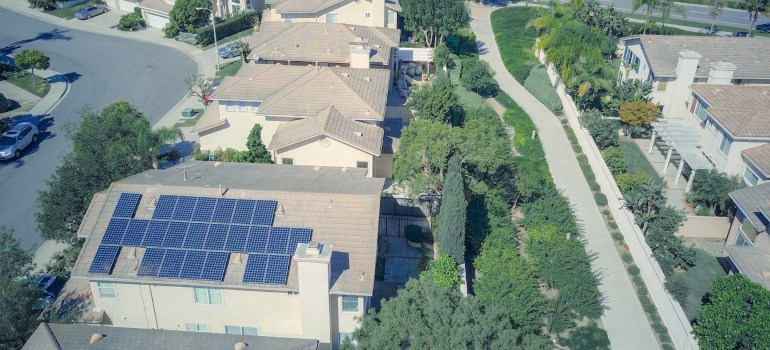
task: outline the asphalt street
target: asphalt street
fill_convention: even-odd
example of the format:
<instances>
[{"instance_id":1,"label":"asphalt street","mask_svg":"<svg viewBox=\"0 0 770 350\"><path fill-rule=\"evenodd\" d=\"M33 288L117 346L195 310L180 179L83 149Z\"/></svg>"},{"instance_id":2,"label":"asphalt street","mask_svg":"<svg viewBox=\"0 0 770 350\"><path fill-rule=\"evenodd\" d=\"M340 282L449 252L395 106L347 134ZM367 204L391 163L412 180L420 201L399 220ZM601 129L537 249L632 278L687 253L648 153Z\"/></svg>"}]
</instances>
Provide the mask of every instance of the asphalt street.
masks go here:
<instances>
[{"instance_id":1,"label":"asphalt street","mask_svg":"<svg viewBox=\"0 0 770 350\"><path fill-rule=\"evenodd\" d=\"M35 218L37 190L45 187L45 183L70 148L64 132L65 125L79 123L79 111L86 106L98 110L113 102L121 100L129 102L145 113L153 124L171 109L188 92L184 79L198 70L196 62L183 52L160 45L63 28L0 7L0 55L12 56L23 49L38 49L50 57L50 69L61 73L71 81L70 91L57 107L48 115L38 121L40 135L38 143L29 146L20 160L0 162L0 224L15 230L15 236L20 239L24 247L29 248L43 242L36 230Z\"/></svg>"},{"instance_id":2,"label":"asphalt street","mask_svg":"<svg viewBox=\"0 0 770 350\"><path fill-rule=\"evenodd\" d=\"M738 10L725 8L717 18L716 25L723 25L741 28L747 28L748 24L748 12L744 10ZM672 14L671 19L677 19L710 24L712 20L710 16L708 7L681 3L687 11L687 17L683 19L682 15ZM601 4L607 6L611 4L618 10L623 12L632 13L631 8L632 0L600 0ZM755 25L757 26L764 25L768 25L770 21L767 17L760 16ZM644 6L635 12L640 15L644 13Z\"/></svg>"}]
</instances>

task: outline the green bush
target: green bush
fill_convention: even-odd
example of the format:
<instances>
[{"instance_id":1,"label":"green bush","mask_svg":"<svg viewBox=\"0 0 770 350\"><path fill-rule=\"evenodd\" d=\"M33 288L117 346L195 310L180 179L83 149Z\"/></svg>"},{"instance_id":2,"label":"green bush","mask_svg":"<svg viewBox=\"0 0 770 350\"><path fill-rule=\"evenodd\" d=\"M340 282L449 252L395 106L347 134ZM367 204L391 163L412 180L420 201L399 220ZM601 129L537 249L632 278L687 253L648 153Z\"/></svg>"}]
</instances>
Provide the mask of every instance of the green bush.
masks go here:
<instances>
[{"instance_id":1,"label":"green bush","mask_svg":"<svg viewBox=\"0 0 770 350\"><path fill-rule=\"evenodd\" d=\"M3 113L9 111L12 105L11 101L5 97L1 92L0 94L0 113Z\"/></svg>"},{"instance_id":2,"label":"green bush","mask_svg":"<svg viewBox=\"0 0 770 350\"><path fill-rule=\"evenodd\" d=\"M585 174L588 183L591 190L592 191L597 192L601 190L600 186L596 180L592 172L589 169L589 174ZM587 176L591 175L590 176L590 177Z\"/></svg>"},{"instance_id":3,"label":"green bush","mask_svg":"<svg viewBox=\"0 0 770 350\"><path fill-rule=\"evenodd\" d=\"M567 338L559 338L559 344L571 349L592 350L606 350L610 349L610 341L606 331L598 327L594 321L585 326L576 328L570 331Z\"/></svg>"},{"instance_id":4,"label":"green bush","mask_svg":"<svg viewBox=\"0 0 770 350\"><path fill-rule=\"evenodd\" d=\"M461 82L464 88L484 96L495 95L499 88L496 81L493 76L494 74L490 66L486 61L482 61L476 57L463 59L461 75Z\"/></svg>"},{"instance_id":5,"label":"green bush","mask_svg":"<svg viewBox=\"0 0 770 350\"><path fill-rule=\"evenodd\" d=\"M583 113L581 116L581 124L587 129L597 145L600 149L604 149L608 147L614 147L619 145L619 139L618 132L620 128L620 124L618 120L604 119L600 111L593 109Z\"/></svg>"},{"instance_id":6,"label":"green bush","mask_svg":"<svg viewBox=\"0 0 770 350\"><path fill-rule=\"evenodd\" d=\"M500 105L507 109L512 109L519 108L514 101L508 94L501 90L498 90L497 94L495 98Z\"/></svg>"},{"instance_id":7,"label":"green bush","mask_svg":"<svg viewBox=\"0 0 770 350\"><path fill-rule=\"evenodd\" d=\"M615 180L620 190L625 193L626 192L639 189L642 185L650 182L651 178L647 174L639 173L632 174L628 173L623 173L615 176Z\"/></svg>"},{"instance_id":8,"label":"green bush","mask_svg":"<svg viewBox=\"0 0 770 350\"><path fill-rule=\"evenodd\" d=\"M527 7L510 7L496 10L492 13L490 18L495 37L501 56L506 67L509 72L520 84L524 84L533 66L539 64L539 60L535 57L532 49L539 34L535 28L527 28L526 24L532 19L537 17L538 13L535 8Z\"/></svg>"},{"instance_id":9,"label":"green bush","mask_svg":"<svg viewBox=\"0 0 770 350\"><path fill-rule=\"evenodd\" d=\"M610 171L615 175L625 173L627 168L625 151L619 147L608 147L601 151L601 154Z\"/></svg>"},{"instance_id":10,"label":"green bush","mask_svg":"<svg viewBox=\"0 0 770 350\"><path fill-rule=\"evenodd\" d=\"M671 344L667 343L663 343L662 346L662 350L677 350Z\"/></svg>"},{"instance_id":11,"label":"green bush","mask_svg":"<svg viewBox=\"0 0 770 350\"><path fill-rule=\"evenodd\" d=\"M609 219L611 214L611 213L608 209L604 209L603 211L602 209L602 214L608 217Z\"/></svg>"},{"instance_id":12,"label":"green bush","mask_svg":"<svg viewBox=\"0 0 770 350\"><path fill-rule=\"evenodd\" d=\"M143 18L135 13L128 13L130 14L123 15L120 19L117 28L124 31L132 31L137 30L143 27L146 27L146 24Z\"/></svg>"},{"instance_id":13,"label":"green bush","mask_svg":"<svg viewBox=\"0 0 770 350\"><path fill-rule=\"evenodd\" d=\"M629 264L633 262L634 260L632 255L628 252L625 252L621 254L621 257L624 262Z\"/></svg>"},{"instance_id":14,"label":"green bush","mask_svg":"<svg viewBox=\"0 0 770 350\"><path fill-rule=\"evenodd\" d=\"M616 222L614 221L608 221L608 225L612 230L613 228L613 230L618 228L618 226Z\"/></svg>"},{"instance_id":15,"label":"green bush","mask_svg":"<svg viewBox=\"0 0 770 350\"><path fill-rule=\"evenodd\" d=\"M623 233L617 232L613 232L612 235L613 239L614 239L620 243L622 244L623 240L624 242L624 238L622 234Z\"/></svg>"},{"instance_id":16,"label":"green bush","mask_svg":"<svg viewBox=\"0 0 770 350\"><path fill-rule=\"evenodd\" d=\"M594 198L598 206L606 206L608 203L607 197L602 193L601 192L597 192L594 194Z\"/></svg>"},{"instance_id":17,"label":"green bush","mask_svg":"<svg viewBox=\"0 0 770 350\"><path fill-rule=\"evenodd\" d=\"M231 17L222 22L217 24L216 35L220 38L228 37L251 28L258 23L261 14L261 10L256 10L242 13ZM214 39L212 26L208 25L196 30L196 37L197 45L204 46L212 44Z\"/></svg>"},{"instance_id":18,"label":"green bush","mask_svg":"<svg viewBox=\"0 0 770 350\"><path fill-rule=\"evenodd\" d=\"M535 65L523 85L529 92L555 114L560 115L562 112L562 104L559 96L550 81L545 66L541 65Z\"/></svg>"},{"instance_id":19,"label":"green bush","mask_svg":"<svg viewBox=\"0 0 770 350\"><path fill-rule=\"evenodd\" d=\"M627 269L629 274L632 275L638 275L640 274L640 270L637 265L632 264L630 265L629 265Z\"/></svg>"}]
</instances>

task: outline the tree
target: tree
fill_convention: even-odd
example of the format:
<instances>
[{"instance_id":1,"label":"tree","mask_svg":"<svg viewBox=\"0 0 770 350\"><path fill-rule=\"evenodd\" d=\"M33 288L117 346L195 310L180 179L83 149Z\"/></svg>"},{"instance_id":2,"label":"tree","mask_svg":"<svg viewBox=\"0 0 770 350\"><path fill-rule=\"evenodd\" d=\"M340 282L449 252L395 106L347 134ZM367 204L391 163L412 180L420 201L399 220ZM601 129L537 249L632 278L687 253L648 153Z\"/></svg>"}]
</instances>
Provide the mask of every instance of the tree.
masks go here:
<instances>
[{"instance_id":1,"label":"tree","mask_svg":"<svg viewBox=\"0 0 770 350\"><path fill-rule=\"evenodd\" d=\"M459 264L464 264L465 250L465 229L467 202L465 198L463 179L462 177L459 156L455 155L449 161L447 175L442 190L442 198L437 219L438 223L438 242L439 251L443 254L449 254Z\"/></svg>"},{"instance_id":2,"label":"tree","mask_svg":"<svg viewBox=\"0 0 770 350\"><path fill-rule=\"evenodd\" d=\"M406 106L413 110L416 118L443 122L447 123L451 122L454 115L459 109L459 103L453 87L448 79L436 79L432 82L421 86L414 90Z\"/></svg>"},{"instance_id":3,"label":"tree","mask_svg":"<svg viewBox=\"0 0 770 350\"><path fill-rule=\"evenodd\" d=\"M242 152L241 160L244 162L270 164L272 161L271 155L267 150L261 139L261 134L262 128L260 124L255 124L250 133L247 140L247 151Z\"/></svg>"},{"instance_id":4,"label":"tree","mask_svg":"<svg viewBox=\"0 0 770 350\"><path fill-rule=\"evenodd\" d=\"M615 75L613 67L602 59L594 56L592 57L580 57L578 61L573 66L571 70L572 74L571 78L566 82L568 87L576 98L579 108L584 109L589 106L595 106L599 101L603 97L613 89L614 85L613 77Z\"/></svg>"},{"instance_id":5,"label":"tree","mask_svg":"<svg viewBox=\"0 0 770 350\"><path fill-rule=\"evenodd\" d=\"M651 102L630 101L621 103L619 113L621 122L629 126L639 128L647 128L660 116L660 110L659 106Z\"/></svg>"},{"instance_id":6,"label":"tree","mask_svg":"<svg viewBox=\"0 0 770 350\"><path fill-rule=\"evenodd\" d=\"M427 269L420 274L420 279L430 278L438 285L445 288L454 289L458 288L463 282L460 276L460 272L459 267L453 258L446 254L441 254L439 258L430 262Z\"/></svg>"},{"instance_id":7,"label":"tree","mask_svg":"<svg viewBox=\"0 0 770 350\"><path fill-rule=\"evenodd\" d=\"M29 3L31 7L36 8L41 8L44 10L48 11L52 10L56 8L56 4L60 1L54 0L28 0Z\"/></svg>"},{"instance_id":8,"label":"tree","mask_svg":"<svg viewBox=\"0 0 770 350\"><path fill-rule=\"evenodd\" d=\"M205 100L205 96L209 91L214 83L214 79L206 76L202 74L192 74L185 79L185 83L187 84L189 90L188 95L190 97L197 97L200 102L204 105L204 108L207 108L208 106Z\"/></svg>"},{"instance_id":9,"label":"tree","mask_svg":"<svg viewBox=\"0 0 770 350\"><path fill-rule=\"evenodd\" d=\"M664 34L665 30L665 24L670 18L672 12L681 16L686 19L687 17L687 10L682 6L672 0L658 0L657 8L655 9L661 13L661 24L662 22L661 30L661 34Z\"/></svg>"},{"instance_id":10,"label":"tree","mask_svg":"<svg viewBox=\"0 0 770 350\"><path fill-rule=\"evenodd\" d=\"M770 292L758 284L751 281L742 274L733 274L717 278L712 284L707 303L700 308L693 325L693 334L697 335L699 348L706 350L729 349L770 349L770 324L766 321L770 319Z\"/></svg>"},{"instance_id":11,"label":"tree","mask_svg":"<svg viewBox=\"0 0 770 350\"><path fill-rule=\"evenodd\" d=\"M33 80L33 85L37 84L35 81L34 69L48 69L50 66L50 58L44 55L41 51L37 50L28 50L24 49L18 54L14 56L14 61L16 65L25 70L27 69L31 69L32 76Z\"/></svg>"},{"instance_id":12,"label":"tree","mask_svg":"<svg viewBox=\"0 0 770 350\"><path fill-rule=\"evenodd\" d=\"M618 130L620 129L620 125L618 121L604 118L598 110L592 109L583 113L580 120L581 124L587 129L597 145L601 149L618 146L619 142Z\"/></svg>"},{"instance_id":13,"label":"tree","mask_svg":"<svg viewBox=\"0 0 770 350\"><path fill-rule=\"evenodd\" d=\"M709 7L709 14L712 19L711 25L709 34L714 32L714 26L716 19L721 13L726 5L727 0L704 0L704 4Z\"/></svg>"},{"instance_id":14,"label":"tree","mask_svg":"<svg viewBox=\"0 0 770 350\"><path fill-rule=\"evenodd\" d=\"M645 10L644 25L643 34L646 34L646 30L650 22L649 20L649 16L658 6L659 0L633 0L631 9L633 14L643 6L645 6Z\"/></svg>"},{"instance_id":15,"label":"tree","mask_svg":"<svg viewBox=\"0 0 770 350\"><path fill-rule=\"evenodd\" d=\"M33 267L33 258L32 253L21 248L20 242L13 237L14 231L3 226L0 226L0 276L7 278L16 278L21 276L25 276L30 273Z\"/></svg>"},{"instance_id":16,"label":"tree","mask_svg":"<svg viewBox=\"0 0 770 350\"><path fill-rule=\"evenodd\" d=\"M449 56L451 53L446 44L442 42L443 43L439 43L433 51L433 55L434 63L436 67L441 69L445 67L449 60Z\"/></svg>"},{"instance_id":17,"label":"tree","mask_svg":"<svg viewBox=\"0 0 770 350\"><path fill-rule=\"evenodd\" d=\"M608 167L614 176L626 172L627 165L626 164L626 157L624 149L620 147L614 146L616 147L609 147L601 150L601 154Z\"/></svg>"},{"instance_id":18,"label":"tree","mask_svg":"<svg viewBox=\"0 0 770 350\"><path fill-rule=\"evenodd\" d=\"M486 96L495 94L498 89L497 82L493 77L493 73L490 66L486 61L482 61L474 57L475 58L464 59L461 74L461 82L463 86L472 91Z\"/></svg>"},{"instance_id":19,"label":"tree","mask_svg":"<svg viewBox=\"0 0 770 350\"><path fill-rule=\"evenodd\" d=\"M394 168L393 172L394 180L401 187L407 190L410 196L414 197L424 194L440 194L449 156L455 148L453 133L455 133L452 127L442 122L424 119L415 119L403 131L399 148L394 157Z\"/></svg>"},{"instance_id":20,"label":"tree","mask_svg":"<svg viewBox=\"0 0 770 350\"><path fill-rule=\"evenodd\" d=\"M664 206L659 208L656 214L648 219L649 226L645 232L645 239L659 265L666 276L671 276L677 267L681 268L685 270L694 265L695 261L695 251L685 245L681 237L676 236L675 234L684 218L683 214L678 210L669 206Z\"/></svg>"},{"instance_id":21,"label":"tree","mask_svg":"<svg viewBox=\"0 0 770 350\"><path fill-rule=\"evenodd\" d=\"M473 296L463 297L459 291L440 287L430 277L408 280L405 288L398 291L398 295L388 300L383 300L381 309L364 315L360 326L353 334L356 345L349 341L341 349L513 349L550 349L553 345L547 337L523 332L513 325L502 307L496 305L488 306L483 305Z\"/></svg>"},{"instance_id":22,"label":"tree","mask_svg":"<svg viewBox=\"0 0 770 350\"><path fill-rule=\"evenodd\" d=\"M401 15L404 19L404 29L414 33L419 33L428 47L435 47L438 43L443 42L445 37L452 34L461 28L467 26L469 19L469 12L463 0L404 0L401 4L402 8Z\"/></svg>"},{"instance_id":23,"label":"tree","mask_svg":"<svg viewBox=\"0 0 770 350\"><path fill-rule=\"evenodd\" d=\"M163 126L153 130L144 120L138 119L134 126L137 129L133 130L137 137L138 145L139 149L147 152L151 160L153 169L158 169L159 165L158 156L161 149L169 142L175 142L178 140L184 140L184 135L180 128L176 126L168 127Z\"/></svg>"},{"instance_id":24,"label":"tree","mask_svg":"<svg viewBox=\"0 0 770 350\"><path fill-rule=\"evenodd\" d=\"M712 215L721 215L725 216L734 214L734 205L729 196L730 192L746 187L746 185L737 174L730 176L715 169L700 169L690 176L695 176L693 179L692 194L687 197L692 199L693 205L706 205Z\"/></svg>"},{"instance_id":25,"label":"tree","mask_svg":"<svg viewBox=\"0 0 770 350\"><path fill-rule=\"evenodd\" d=\"M746 0L744 3L749 15L748 32L747 36L750 37L754 29L755 24L760 14L767 17L770 13L770 0Z\"/></svg>"},{"instance_id":26,"label":"tree","mask_svg":"<svg viewBox=\"0 0 770 350\"><path fill-rule=\"evenodd\" d=\"M176 37L180 31L193 32L198 28L206 25L210 20L210 16L214 14L209 11L198 10L195 8L201 8L212 9L212 2L208 0L177 0L169 14L169 22L164 29L166 37Z\"/></svg>"},{"instance_id":27,"label":"tree","mask_svg":"<svg viewBox=\"0 0 770 350\"><path fill-rule=\"evenodd\" d=\"M30 279L24 278L32 269L32 252L21 249L19 241L13 238L13 231L0 225L0 349L20 349L38 325L38 312L34 311L38 304L39 292Z\"/></svg>"}]
</instances>

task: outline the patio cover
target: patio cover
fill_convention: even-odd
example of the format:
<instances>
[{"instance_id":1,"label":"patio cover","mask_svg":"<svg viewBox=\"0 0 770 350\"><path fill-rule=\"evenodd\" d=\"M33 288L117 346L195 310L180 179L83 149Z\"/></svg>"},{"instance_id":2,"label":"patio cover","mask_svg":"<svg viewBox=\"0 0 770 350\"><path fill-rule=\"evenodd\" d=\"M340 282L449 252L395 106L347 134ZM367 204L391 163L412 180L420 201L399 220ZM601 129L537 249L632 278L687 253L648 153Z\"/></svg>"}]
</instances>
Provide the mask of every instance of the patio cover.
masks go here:
<instances>
[{"instance_id":1,"label":"patio cover","mask_svg":"<svg viewBox=\"0 0 770 350\"><path fill-rule=\"evenodd\" d=\"M762 285L765 289L770 289L770 253L764 251L758 248L750 246L740 246L726 245L725 248L728 253L730 258L739 271L751 280Z\"/></svg>"},{"instance_id":2,"label":"patio cover","mask_svg":"<svg viewBox=\"0 0 770 350\"><path fill-rule=\"evenodd\" d=\"M693 171L701 169L712 169L713 165L700 149L702 140L700 132L689 125L684 124L679 121L669 121L658 121L651 123L653 129L648 153L652 153L656 134L659 134L669 148L667 152L663 173L666 173L671 157L672 151L676 151L681 157L683 161L679 165L675 182L677 183L682 174L684 163L687 163ZM688 192L691 188L694 175L690 175L685 192Z\"/></svg>"}]
</instances>

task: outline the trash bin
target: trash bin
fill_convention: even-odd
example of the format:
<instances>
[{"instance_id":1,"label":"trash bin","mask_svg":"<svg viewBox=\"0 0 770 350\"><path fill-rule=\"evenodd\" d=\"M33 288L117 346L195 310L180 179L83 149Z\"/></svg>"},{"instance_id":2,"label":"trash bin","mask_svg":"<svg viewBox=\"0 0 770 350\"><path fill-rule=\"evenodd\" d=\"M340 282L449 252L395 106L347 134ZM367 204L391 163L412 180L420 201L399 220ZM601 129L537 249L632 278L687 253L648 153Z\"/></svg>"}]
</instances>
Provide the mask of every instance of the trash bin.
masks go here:
<instances>
[{"instance_id":1,"label":"trash bin","mask_svg":"<svg viewBox=\"0 0 770 350\"><path fill-rule=\"evenodd\" d=\"M182 118L192 118L195 116L196 112L191 108L185 108L182 112Z\"/></svg>"}]
</instances>

